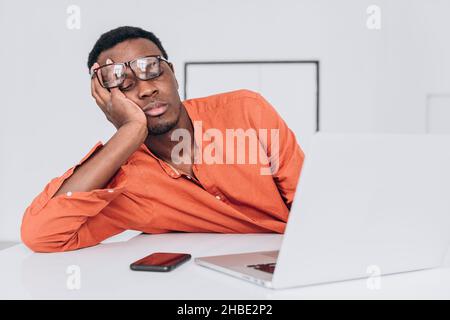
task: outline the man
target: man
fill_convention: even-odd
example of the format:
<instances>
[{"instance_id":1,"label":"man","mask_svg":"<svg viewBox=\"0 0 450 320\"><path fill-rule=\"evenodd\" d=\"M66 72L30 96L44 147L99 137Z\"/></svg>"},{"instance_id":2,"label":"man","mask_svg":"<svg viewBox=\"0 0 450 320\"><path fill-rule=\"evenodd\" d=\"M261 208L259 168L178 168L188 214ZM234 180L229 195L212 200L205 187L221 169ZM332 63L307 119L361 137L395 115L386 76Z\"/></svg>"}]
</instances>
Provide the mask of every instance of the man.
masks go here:
<instances>
[{"instance_id":1,"label":"man","mask_svg":"<svg viewBox=\"0 0 450 320\"><path fill-rule=\"evenodd\" d=\"M304 155L292 132L270 104L259 94L246 89L181 102L173 67L160 41L153 33L134 27L119 27L104 34L99 38L89 55L88 66L91 72L91 93L97 104L117 130L107 143L98 142L80 162L62 175L51 180L25 211L21 229L22 241L35 252L54 252L72 250L95 245L107 238L128 229L157 234L174 231L181 232L254 233L284 232L291 204L303 162ZM234 144L239 139L247 144ZM259 163L253 160L259 155Z\"/></svg>"}]
</instances>

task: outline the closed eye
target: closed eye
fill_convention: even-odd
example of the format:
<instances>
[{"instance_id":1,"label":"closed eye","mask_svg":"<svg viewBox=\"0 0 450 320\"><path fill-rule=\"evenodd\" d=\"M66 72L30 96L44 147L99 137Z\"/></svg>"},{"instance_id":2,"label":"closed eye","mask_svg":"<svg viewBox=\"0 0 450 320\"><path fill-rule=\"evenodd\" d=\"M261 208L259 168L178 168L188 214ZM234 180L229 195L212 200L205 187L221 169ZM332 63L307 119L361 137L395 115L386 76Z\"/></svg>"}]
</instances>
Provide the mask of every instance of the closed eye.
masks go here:
<instances>
[{"instance_id":1,"label":"closed eye","mask_svg":"<svg viewBox=\"0 0 450 320\"><path fill-rule=\"evenodd\" d=\"M127 91L131 89L132 89L132 86L133 88L135 82L129 79L126 79L122 84L119 89L122 91Z\"/></svg>"},{"instance_id":2,"label":"closed eye","mask_svg":"<svg viewBox=\"0 0 450 320\"><path fill-rule=\"evenodd\" d=\"M127 91L131 89L132 85L131 83L130 85L129 85L125 87L120 87L120 90L123 91Z\"/></svg>"}]
</instances>

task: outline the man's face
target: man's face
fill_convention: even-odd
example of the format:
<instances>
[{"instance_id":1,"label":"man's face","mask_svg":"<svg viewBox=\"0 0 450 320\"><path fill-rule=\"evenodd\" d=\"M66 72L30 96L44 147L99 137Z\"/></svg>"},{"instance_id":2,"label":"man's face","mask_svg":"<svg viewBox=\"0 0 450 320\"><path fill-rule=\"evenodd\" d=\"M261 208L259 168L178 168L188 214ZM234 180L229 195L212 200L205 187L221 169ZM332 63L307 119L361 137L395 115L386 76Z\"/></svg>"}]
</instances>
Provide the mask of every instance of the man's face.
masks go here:
<instances>
[{"instance_id":1,"label":"man's face","mask_svg":"<svg viewBox=\"0 0 450 320\"><path fill-rule=\"evenodd\" d=\"M167 111L158 116L153 116L147 115L147 123L149 134L156 135L166 133L177 125L181 111L181 101L178 92L178 84L173 71L169 65L165 62L161 60L162 74L154 79L144 81L135 79L135 84L128 89L122 91L126 97L136 103L139 107L143 108L152 101L159 101L168 104ZM138 38L124 41L109 49L102 52L99 56L97 62L101 66L105 64L108 58L115 62L126 62L138 58L151 55L163 55L158 47L151 41L143 38ZM127 72L128 76L135 77L128 67Z\"/></svg>"}]
</instances>

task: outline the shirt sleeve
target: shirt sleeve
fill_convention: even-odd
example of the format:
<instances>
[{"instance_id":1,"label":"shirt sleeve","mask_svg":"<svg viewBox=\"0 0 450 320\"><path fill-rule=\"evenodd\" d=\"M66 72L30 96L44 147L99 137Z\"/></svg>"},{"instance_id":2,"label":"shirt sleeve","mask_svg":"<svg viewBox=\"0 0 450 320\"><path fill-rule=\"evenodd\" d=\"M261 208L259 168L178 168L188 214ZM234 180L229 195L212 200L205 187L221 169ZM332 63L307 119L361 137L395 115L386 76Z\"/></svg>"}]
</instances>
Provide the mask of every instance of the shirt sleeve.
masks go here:
<instances>
[{"instance_id":1,"label":"shirt sleeve","mask_svg":"<svg viewBox=\"0 0 450 320\"><path fill-rule=\"evenodd\" d=\"M256 106L260 109L255 112L259 129L267 129L267 140L262 143L266 149L270 163L270 172L287 207L290 209L294 197L304 160L305 155L297 141L295 134L287 125L271 104L262 96L258 93L254 93L258 102Z\"/></svg>"},{"instance_id":2,"label":"shirt sleeve","mask_svg":"<svg viewBox=\"0 0 450 320\"><path fill-rule=\"evenodd\" d=\"M26 209L21 223L21 236L23 243L36 252L55 252L72 250L95 245L107 238L126 230L115 223L110 217L101 217L101 211L120 197L126 188L126 174L122 166L104 189L97 189L87 192L68 192L52 198L65 180L72 176L75 170L104 145L99 141L79 163L68 170L61 176L51 180Z\"/></svg>"}]
</instances>

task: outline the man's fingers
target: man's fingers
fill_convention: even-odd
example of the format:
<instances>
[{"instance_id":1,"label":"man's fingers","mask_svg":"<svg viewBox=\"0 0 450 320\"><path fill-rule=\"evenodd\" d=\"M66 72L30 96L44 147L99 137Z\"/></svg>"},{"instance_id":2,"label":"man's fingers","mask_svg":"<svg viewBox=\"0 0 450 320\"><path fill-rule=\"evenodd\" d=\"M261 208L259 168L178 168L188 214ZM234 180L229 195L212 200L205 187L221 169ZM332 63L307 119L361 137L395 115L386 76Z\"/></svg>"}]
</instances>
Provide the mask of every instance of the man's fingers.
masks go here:
<instances>
[{"instance_id":1,"label":"man's fingers","mask_svg":"<svg viewBox=\"0 0 450 320\"><path fill-rule=\"evenodd\" d=\"M110 88L110 95L111 99L124 98L125 98L125 96L123 92L117 87L113 88ZM107 65L108 64L114 63L113 62L109 57L106 61Z\"/></svg>"},{"instance_id":2,"label":"man's fingers","mask_svg":"<svg viewBox=\"0 0 450 320\"><path fill-rule=\"evenodd\" d=\"M103 99L99 96L94 87L94 84L91 83L91 90L92 96L95 100L96 104L105 112L104 107L106 103Z\"/></svg>"},{"instance_id":3,"label":"man's fingers","mask_svg":"<svg viewBox=\"0 0 450 320\"><path fill-rule=\"evenodd\" d=\"M120 91L116 86L115 88L111 88L110 91L111 99L115 99L123 97L125 97L125 96L122 91Z\"/></svg>"},{"instance_id":4,"label":"man's fingers","mask_svg":"<svg viewBox=\"0 0 450 320\"><path fill-rule=\"evenodd\" d=\"M91 95L96 98L98 97L97 89L96 86L98 83L97 75L92 71L99 65L97 63L93 63L95 64L91 67Z\"/></svg>"},{"instance_id":5,"label":"man's fingers","mask_svg":"<svg viewBox=\"0 0 450 320\"><path fill-rule=\"evenodd\" d=\"M92 96L96 99L97 102L101 103L101 104L103 108L106 104L111 98L110 92L101 86L98 80L96 74L91 80L91 92ZM96 62L93 67L94 68L98 67L99 66Z\"/></svg>"}]
</instances>

